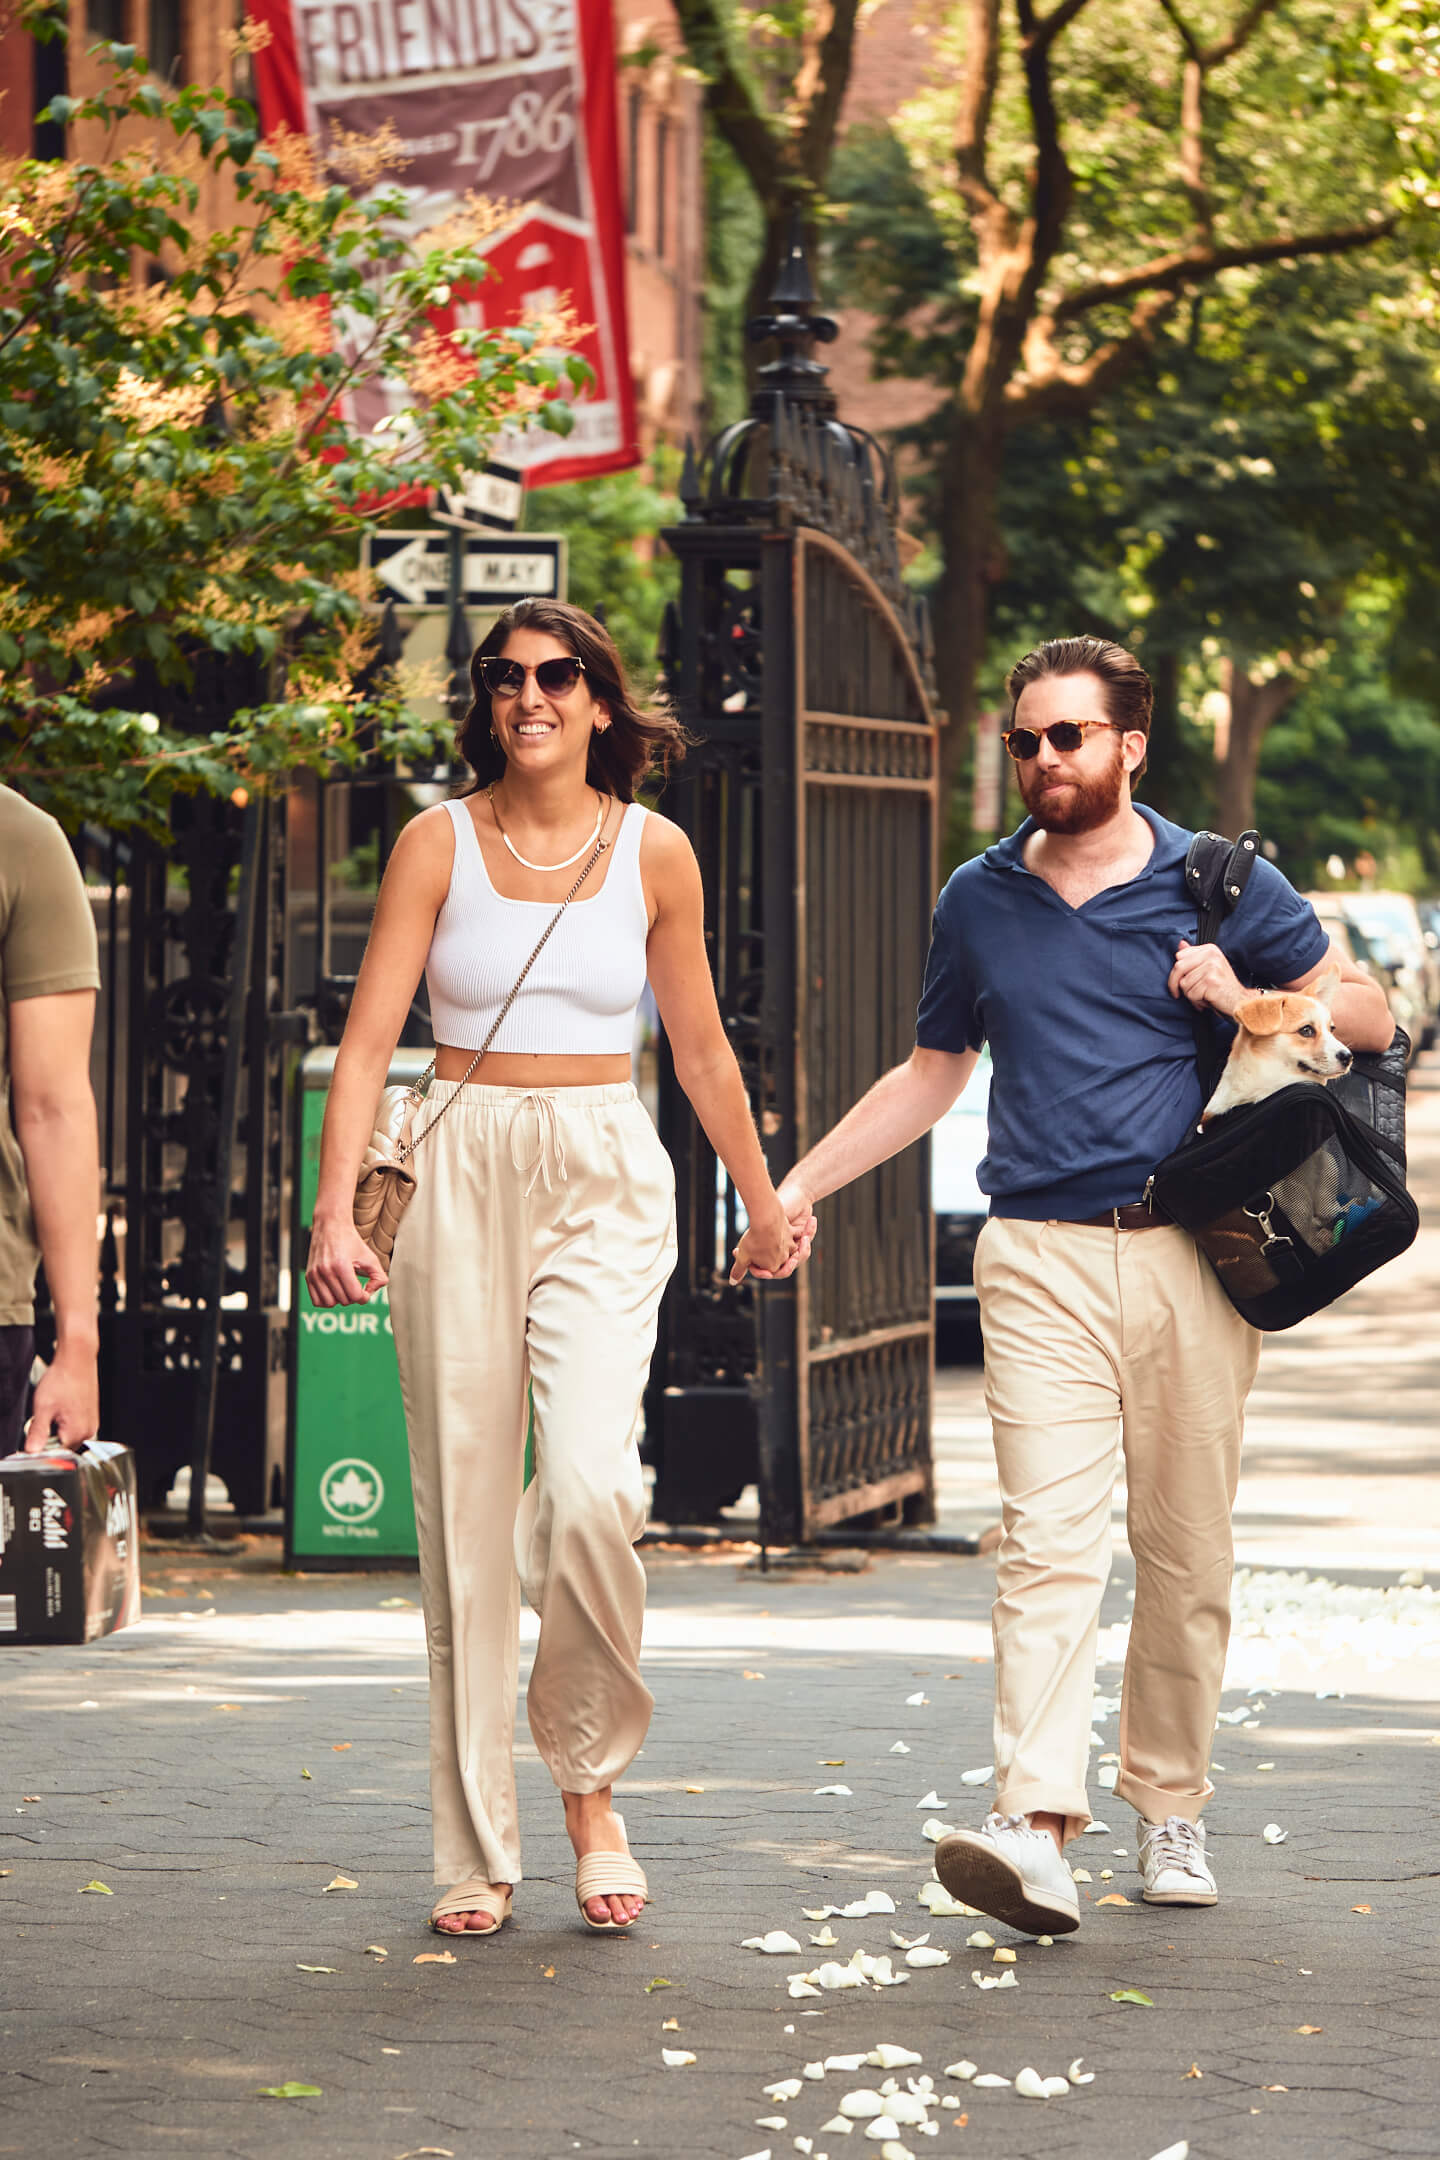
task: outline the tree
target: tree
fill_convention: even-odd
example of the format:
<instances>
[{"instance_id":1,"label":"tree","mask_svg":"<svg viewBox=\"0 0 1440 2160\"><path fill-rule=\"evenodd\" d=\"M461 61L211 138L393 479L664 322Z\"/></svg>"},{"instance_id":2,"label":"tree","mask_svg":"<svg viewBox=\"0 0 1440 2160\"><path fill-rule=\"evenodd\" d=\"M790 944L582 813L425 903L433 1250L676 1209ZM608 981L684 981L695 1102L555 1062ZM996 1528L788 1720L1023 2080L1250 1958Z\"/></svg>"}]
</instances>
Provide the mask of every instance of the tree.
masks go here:
<instances>
[{"instance_id":1,"label":"tree","mask_svg":"<svg viewBox=\"0 0 1440 2160\"><path fill-rule=\"evenodd\" d=\"M740 0L676 0L676 10L691 59L706 81L706 115L749 182L763 217L763 238L749 278L744 317L764 314L798 214L808 244L814 246L817 216L826 203L828 174L853 57L859 0L777 0L765 7L748 7Z\"/></svg>"},{"instance_id":2,"label":"tree","mask_svg":"<svg viewBox=\"0 0 1440 2160\"><path fill-rule=\"evenodd\" d=\"M946 20L935 84L897 118L911 205L924 211L924 230L900 260L881 236L894 228L883 204L851 202L838 245L856 296L882 318L875 350L883 370L934 382L938 403L924 431L933 459L929 496L943 566L932 594L941 700L950 709L943 777L954 781L986 660L991 598L1007 569L1002 507L1006 471L1026 435L1082 426L1120 386L1154 363L1157 397L1165 397L1166 357L1196 295L1215 289L1258 321L1274 266L1383 250L1421 271L1423 234L1433 232L1440 120L1440 43L1397 5L1336 7L1331 0L1250 0L1229 16L1208 0L1056 0L1043 15L1030 0L966 0Z\"/></svg>"},{"instance_id":3,"label":"tree","mask_svg":"<svg viewBox=\"0 0 1440 2160\"><path fill-rule=\"evenodd\" d=\"M565 315L494 331L459 326L445 313L488 273L479 247L506 213L478 199L415 245L400 230L401 196L384 175L403 160L386 138L340 145L350 186L327 179L298 139L261 144L250 104L211 88L160 89L133 48L111 45L109 85L89 100L55 99L51 119L102 126L107 150L94 162L9 161L0 175L0 775L73 825L85 817L160 830L174 789L266 786L299 764L351 763L369 750L434 758L435 736L409 709L411 686L375 658L378 613L358 566L358 541L394 504L479 468L501 423L521 416L564 433L571 414L556 390L588 379ZM263 694L236 713L227 730L197 739L149 708L180 708L200 653L250 657L262 664ZM232 230L200 231L195 220L197 167L230 168L243 217ZM370 376L390 385L392 409L371 433L347 417L346 394Z\"/></svg>"},{"instance_id":4,"label":"tree","mask_svg":"<svg viewBox=\"0 0 1440 2160\"><path fill-rule=\"evenodd\" d=\"M651 547L660 528L679 518L679 500L641 473L632 471L530 492L526 497L525 526L532 531L559 530L568 536L570 598L577 604L601 615L622 656L631 680L641 695L646 695L656 679L657 656L665 605L678 589L679 564L667 554L636 552ZM663 469L664 451L657 453L656 464Z\"/></svg>"}]
</instances>

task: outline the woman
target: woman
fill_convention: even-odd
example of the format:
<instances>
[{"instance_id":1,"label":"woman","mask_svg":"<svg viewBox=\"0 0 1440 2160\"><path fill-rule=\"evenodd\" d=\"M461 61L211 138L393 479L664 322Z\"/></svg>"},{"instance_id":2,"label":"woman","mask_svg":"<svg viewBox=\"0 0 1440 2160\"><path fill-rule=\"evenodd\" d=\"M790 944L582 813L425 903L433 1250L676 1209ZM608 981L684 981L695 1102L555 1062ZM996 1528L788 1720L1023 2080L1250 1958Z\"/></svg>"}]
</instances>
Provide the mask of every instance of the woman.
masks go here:
<instances>
[{"instance_id":1,"label":"woman","mask_svg":"<svg viewBox=\"0 0 1440 2160\"><path fill-rule=\"evenodd\" d=\"M648 973L681 1082L750 1216L734 1265L779 1268L806 1237L791 1229L771 1182L718 1012L704 944L701 875L685 836L633 798L650 765L682 752L677 723L635 708L612 640L594 619L566 603L525 599L500 618L471 661L474 698L458 742L477 779L460 798L421 813L403 829L386 872L329 1096L306 1278L316 1306L359 1302L387 1283L386 1271L352 1224L353 1189L387 1067L424 968L436 1037L436 1080L418 1114L417 1190L396 1237L388 1289L409 1434L431 1678L431 1781L436 1883L451 1885L430 1916L439 1933L494 1934L508 1916L521 1871L513 1767L519 1584L543 1618L526 1705L535 1742L562 1793L583 1920L597 1930L630 1927L648 1895L612 1801L612 1785L640 1748L654 1702L637 1669L646 1579L634 1547L645 1513L635 1433L662 1293L675 1260L674 1172L629 1079L634 1012ZM531 965L478 1073L476 1059L529 955L579 880L579 889ZM527 1411L533 1397L536 1476L521 1498Z\"/></svg>"}]
</instances>

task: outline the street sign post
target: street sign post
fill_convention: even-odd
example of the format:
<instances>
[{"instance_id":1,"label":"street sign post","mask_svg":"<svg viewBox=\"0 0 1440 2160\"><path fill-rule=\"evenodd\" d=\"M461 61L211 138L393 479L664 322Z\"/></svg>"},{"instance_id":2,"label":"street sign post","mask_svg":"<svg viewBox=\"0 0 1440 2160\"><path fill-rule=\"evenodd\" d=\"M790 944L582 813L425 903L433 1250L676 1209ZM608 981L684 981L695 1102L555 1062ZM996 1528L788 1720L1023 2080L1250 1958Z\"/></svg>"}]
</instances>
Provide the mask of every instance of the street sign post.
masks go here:
<instances>
[{"instance_id":1,"label":"street sign post","mask_svg":"<svg viewBox=\"0 0 1440 2160\"><path fill-rule=\"evenodd\" d=\"M566 578L566 536L494 532L451 528L388 528L367 536L366 558L384 594L407 609L448 609L457 598L466 607L500 608L526 597L564 597ZM459 592L451 585L458 551Z\"/></svg>"}]
</instances>

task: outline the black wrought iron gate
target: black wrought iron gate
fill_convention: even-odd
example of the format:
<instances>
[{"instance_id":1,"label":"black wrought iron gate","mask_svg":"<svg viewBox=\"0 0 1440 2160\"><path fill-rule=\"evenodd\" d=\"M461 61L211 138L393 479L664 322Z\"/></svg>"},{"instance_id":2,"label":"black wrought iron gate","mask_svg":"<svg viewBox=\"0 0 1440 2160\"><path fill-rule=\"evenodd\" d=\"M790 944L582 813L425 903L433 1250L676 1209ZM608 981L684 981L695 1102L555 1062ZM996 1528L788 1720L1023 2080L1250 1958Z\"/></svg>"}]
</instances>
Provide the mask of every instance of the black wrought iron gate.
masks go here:
<instances>
[{"instance_id":1,"label":"black wrought iron gate","mask_svg":"<svg viewBox=\"0 0 1440 2160\"><path fill-rule=\"evenodd\" d=\"M687 520L664 536L682 564L682 593L667 630L665 664L672 694L698 741L663 805L693 838L705 880L708 939L720 1005L777 1178L910 1048L936 877L936 733L924 612L899 575L891 469L871 438L838 422L809 348L835 327L812 313L808 268L794 251L759 332L780 341L749 418L721 434L681 485ZM736 1197L675 1081L662 1047L659 1126L677 1167L680 1262L666 1300L646 1411L646 1448L658 1471L654 1514L670 1523L712 1519L756 1479L766 1537L803 1540L844 1520L887 1513L917 1522L933 1515L930 1420L933 1367L933 1247L928 1144L916 1146L824 1203L814 1260L787 1285L729 1287L725 1270L738 1230Z\"/></svg>"}]
</instances>

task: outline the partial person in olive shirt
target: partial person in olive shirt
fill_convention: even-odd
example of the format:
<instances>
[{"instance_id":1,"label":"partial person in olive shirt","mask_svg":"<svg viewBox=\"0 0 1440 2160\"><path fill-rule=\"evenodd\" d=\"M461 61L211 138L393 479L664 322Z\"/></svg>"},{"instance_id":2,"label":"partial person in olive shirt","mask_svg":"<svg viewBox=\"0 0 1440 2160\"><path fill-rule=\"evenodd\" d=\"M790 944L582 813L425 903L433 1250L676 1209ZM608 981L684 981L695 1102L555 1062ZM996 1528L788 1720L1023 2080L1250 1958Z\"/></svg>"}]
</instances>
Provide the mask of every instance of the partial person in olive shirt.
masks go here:
<instances>
[{"instance_id":1,"label":"partial person in olive shirt","mask_svg":"<svg viewBox=\"0 0 1440 2160\"><path fill-rule=\"evenodd\" d=\"M97 1335L97 1226L100 1192L97 1117L88 1069L98 975L96 934L81 875L56 820L7 787L0 786L0 1455L20 1448L29 1405L28 1450L39 1451L51 1437L73 1444L93 1436L98 1426ZM56 1320L56 1353L28 1400L34 1353L34 1286L41 1258Z\"/></svg>"}]
</instances>

